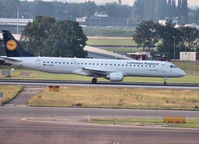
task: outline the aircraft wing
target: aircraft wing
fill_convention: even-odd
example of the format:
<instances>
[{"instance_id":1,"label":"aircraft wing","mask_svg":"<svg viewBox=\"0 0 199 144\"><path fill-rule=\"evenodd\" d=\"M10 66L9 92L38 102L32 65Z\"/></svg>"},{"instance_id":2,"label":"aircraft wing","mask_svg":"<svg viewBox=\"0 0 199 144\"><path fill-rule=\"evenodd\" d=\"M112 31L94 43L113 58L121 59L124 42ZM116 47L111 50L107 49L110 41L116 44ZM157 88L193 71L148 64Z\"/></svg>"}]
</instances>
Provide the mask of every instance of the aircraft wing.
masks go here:
<instances>
[{"instance_id":1,"label":"aircraft wing","mask_svg":"<svg viewBox=\"0 0 199 144\"><path fill-rule=\"evenodd\" d=\"M15 58L3 56L0 56L0 60L5 61L10 61L17 62L21 62L21 60Z\"/></svg>"},{"instance_id":2,"label":"aircraft wing","mask_svg":"<svg viewBox=\"0 0 199 144\"><path fill-rule=\"evenodd\" d=\"M94 69L86 68L82 68L82 70L86 71L86 72L90 74L88 75L95 76L106 77L106 76L112 72L113 71L105 71Z\"/></svg>"}]
</instances>

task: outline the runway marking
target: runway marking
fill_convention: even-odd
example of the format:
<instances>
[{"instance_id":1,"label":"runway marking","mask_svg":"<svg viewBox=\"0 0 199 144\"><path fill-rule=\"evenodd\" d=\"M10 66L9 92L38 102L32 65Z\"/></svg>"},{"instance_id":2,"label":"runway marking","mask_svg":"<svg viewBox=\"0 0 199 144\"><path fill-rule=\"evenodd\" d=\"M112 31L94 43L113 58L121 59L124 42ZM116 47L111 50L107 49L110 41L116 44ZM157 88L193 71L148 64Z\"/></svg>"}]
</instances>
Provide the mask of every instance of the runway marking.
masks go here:
<instances>
[{"instance_id":1,"label":"runway marking","mask_svg":"<svg viewBox=\"0 0 199 144\"><path fill-rule=\"evenodd\" d=\"M56 121L61 119L57 119L53 118L53 119L49 117L49 118L29 117L22 117L20 120L28 122L38 123L55 124L63 124L72 125L89 126L105 127L122 128L128 128L129 131L129 128L136 128L136 131L143 131L147 132L156 131L160 131L160 129L163 129L165 133L166 132L176 132L180 133L187 132L193 132L193 130L197 132L198 132L199 129L197 128L185 128L169 127L158 127L142 126L129 125L107 124L97 124L93 123L79 122L83 119L78 119L77 122L66 121L71 119L62 118L61 120L67 120L63 122L58 121ZM146 130L141 130L143 128L148 129ZM86 119L86 117L83 118ZM140 130L138 130L139 128ZM51 119L53 120L50 120Z\"/></svg>"},{"instance_id":2,"label":"runway marking","mask_svg":"<svg viewBox=\"0 0 199 144\"><path fill-rule=\"evenodd\" d=\"M122 85L118 84L120 85L116 84L118 85L110 84L82 84L66 83L47 83L39 82L41 83L27 82L0 82L1 85L25 85L36 86L34 85L41 86L57 85L62 86L76 86L89 87L87 86L92 87L124 87L143 88L147 88L164 89L186 89L199 90L199 87L193 86L171 86L167 85L169 86L153 85L128 85L120 84Z\"/></svg>"}]
</instances>

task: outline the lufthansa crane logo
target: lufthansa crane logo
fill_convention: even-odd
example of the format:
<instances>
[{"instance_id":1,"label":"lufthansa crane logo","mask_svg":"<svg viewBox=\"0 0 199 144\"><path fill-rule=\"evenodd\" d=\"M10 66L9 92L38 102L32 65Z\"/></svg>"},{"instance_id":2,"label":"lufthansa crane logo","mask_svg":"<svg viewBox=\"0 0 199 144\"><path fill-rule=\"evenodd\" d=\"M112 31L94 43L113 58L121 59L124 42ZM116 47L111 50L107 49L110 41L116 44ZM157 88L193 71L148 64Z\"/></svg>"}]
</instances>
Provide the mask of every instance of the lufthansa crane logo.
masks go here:
<instances>
[{"instance_id":1,"label":"lufthansa crane logo","mask_svg":"<svg viewBox=\"0 0 199 144\"><path fill-rule=\"evenodd\" d=\"M7 41L6 46L8 50L12 51L16 49L17 45L16 41L12 40L8 40L10 41Z\"/></svg>"}]
</instances>

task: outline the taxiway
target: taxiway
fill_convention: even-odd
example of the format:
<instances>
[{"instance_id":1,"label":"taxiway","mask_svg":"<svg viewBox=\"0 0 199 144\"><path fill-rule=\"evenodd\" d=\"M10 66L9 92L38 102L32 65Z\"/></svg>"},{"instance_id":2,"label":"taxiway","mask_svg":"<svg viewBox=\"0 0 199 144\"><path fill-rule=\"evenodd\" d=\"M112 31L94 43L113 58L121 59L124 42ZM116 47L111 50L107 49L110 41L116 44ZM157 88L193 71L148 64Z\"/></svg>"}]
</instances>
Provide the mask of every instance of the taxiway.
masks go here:
<instances>
[{"instance_id":1,"label":"taxiway","mask_svg":"<svg viewBox=\"0 0 199 144\"><path fill-rule=\"evenodd\" d=\"M85 109L77 108L59 108L37 107L28 107L24 105L9 105L0 107L0 139L2 144L33 144L37 143L60 144L79 144L77 143L93 144L144 144L142 143L153 144L198 144L199 138L199 129L191 129L159 127L146 127L128 126L110 125L106 125L88 124L81 121L89 117L115 117L119 118L136 117L151 117L174 116L185 116L188 118L199 118L199 113L191 111L170 111L148 110L141 110L119 109L95 109L83 108Z\"/></svg>"},{"instance_id":2,"label":"taxiway","mask_svg":"<svg viewBox=\"0 0 199 144\"><path fill-rule=\"evenodd\" d=\"M185 84L174 83L170 83L166 86L165 86L161 83L146 83L120 82L119 83L115 82L116 83L110 82L99 82L96 84L92 84L91 82L87 81L78 81L60 80L34 80L16 79L0 79L0 84L3 85L25 85L42 86L56 85L65 86L87 86L104 87L132 87L149 88L156 88L173 89L199 89L199 84L189 84L183 83Z\"/></svg>"},{"instance_id":3,"label":"taxiway","mask_svg":"<svg viewBox=\"0 0 199 144\"><path fill-rule=\"evenodd\" d=\"M185 128L173 128L162 126L147 126L149 127L141 126L127 126L110 124L104 125L86 123L82 120L93 118L161 118L165 116L185 117L188 119L199 119L199 111L181 111L159 110L146 110L124 109L108 109L86 108L67 108L45 107L27 107L20 99L19 101L0 107L0 144L33 144L38 143L45 144L76 144L80 143L89 144L151 144L198 144L199 140L199 129ZM198 85L169 84L168 86L163 86L162 84L136 83L115 83L103 82L94 85L89 82L75 81L58 81L36 80L0 80L0 84L4 84L37 85L43 86L54 85L95 86L133 87L141 87L164 88L168 88L199 89Z\"/></svg>"}]
</instances>

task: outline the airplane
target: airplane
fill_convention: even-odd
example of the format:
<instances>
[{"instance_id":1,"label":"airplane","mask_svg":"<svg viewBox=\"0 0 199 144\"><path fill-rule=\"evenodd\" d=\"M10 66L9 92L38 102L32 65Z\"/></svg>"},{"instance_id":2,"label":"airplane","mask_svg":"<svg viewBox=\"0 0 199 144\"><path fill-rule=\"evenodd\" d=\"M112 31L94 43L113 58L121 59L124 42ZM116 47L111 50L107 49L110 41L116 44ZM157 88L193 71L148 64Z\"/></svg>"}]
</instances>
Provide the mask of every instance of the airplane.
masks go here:
<instances>
[{"instance_id":1,"label":"airplane","mask_svg":"<svg viewBox=\"0 0 199 144\"><path fill-rule=\"evenodd\" d=\"M34 56L23 49L20 44L12 35L9 31L3 30L2 32L7 56L0 56L0 59L7 63L23 67L36 70L50 73L63 74L74 74L93 77L91 82L96 85L97 81L97 78L102 77L109 80L113 82L119 82L123 81L123 78L127 76L140 77L157 77L164 78L164 85L167 85L167 79L177 77L183 77L187 74L185 72L173 64L169 62L161 61L149 61L127 60L105 59L79 58L75 58L77 57L72 58L52 57L46 57Z\"/></svg>"}]
</instances>

